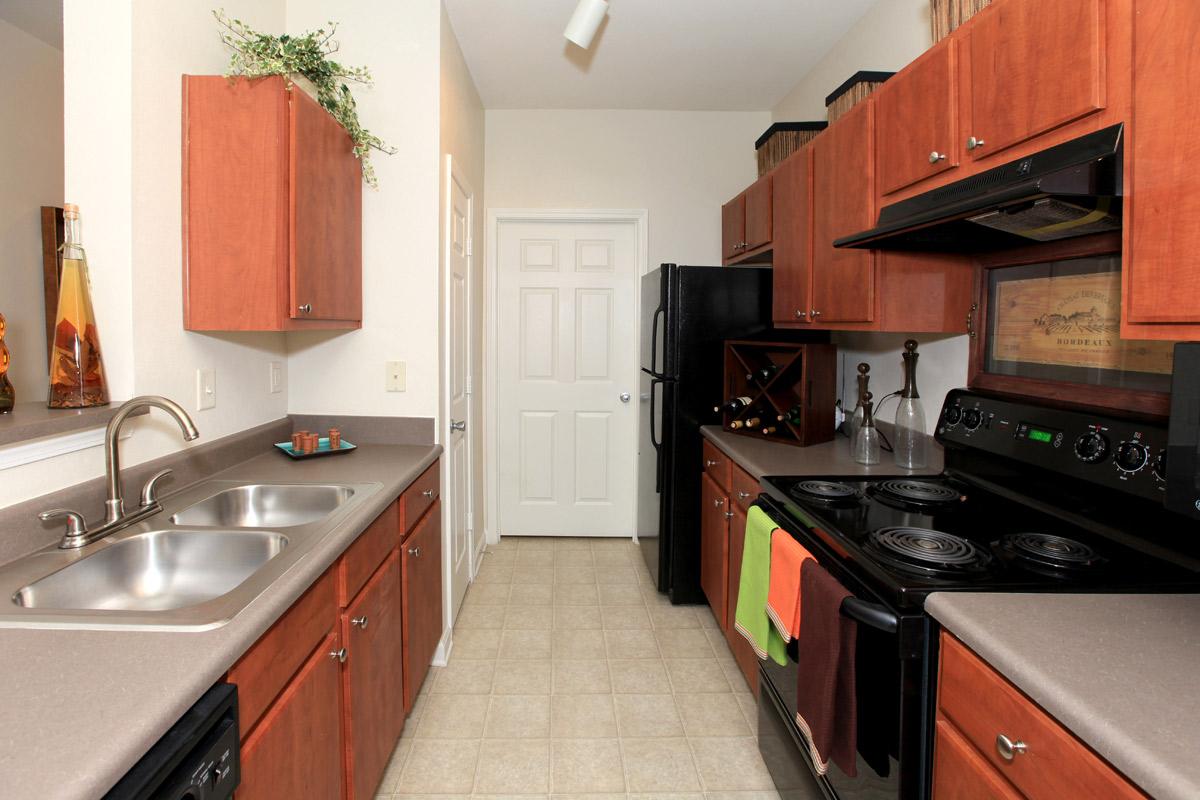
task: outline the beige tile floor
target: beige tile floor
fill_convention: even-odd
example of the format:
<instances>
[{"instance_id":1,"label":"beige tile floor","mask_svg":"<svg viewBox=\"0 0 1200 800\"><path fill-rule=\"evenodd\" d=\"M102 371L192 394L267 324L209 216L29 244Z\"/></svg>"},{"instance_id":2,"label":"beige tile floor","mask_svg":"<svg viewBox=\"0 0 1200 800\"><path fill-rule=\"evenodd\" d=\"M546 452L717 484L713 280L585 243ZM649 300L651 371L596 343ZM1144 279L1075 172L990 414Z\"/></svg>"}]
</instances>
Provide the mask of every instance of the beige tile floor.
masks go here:
<instances>
[{"instance_id":1,"label":"beige tile floor","mask_svg":"<svg viewBox=\"0 0 1200 800\"><path fill-rule=\"evenodd\" d=\"M754 700L708 607L673 606L655 590L636 546L626 540L570 538L510 538L489 549L476 582L469 590L455 626L454 644L448 666L432 669L390 763L376 798L491 798L623 800L779 800L756 748Z\"/></svg>"}]
</instances>

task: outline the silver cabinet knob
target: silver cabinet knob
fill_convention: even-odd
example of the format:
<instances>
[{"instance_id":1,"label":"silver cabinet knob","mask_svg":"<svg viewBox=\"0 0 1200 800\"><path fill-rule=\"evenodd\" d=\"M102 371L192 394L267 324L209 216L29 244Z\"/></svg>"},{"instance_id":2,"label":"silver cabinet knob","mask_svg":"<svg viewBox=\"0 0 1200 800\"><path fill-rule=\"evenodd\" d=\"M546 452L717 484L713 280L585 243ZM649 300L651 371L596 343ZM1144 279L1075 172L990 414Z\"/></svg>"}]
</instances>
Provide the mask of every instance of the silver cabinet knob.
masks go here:
<instances>
[{"instance_id":1,"label":"silver cabinet knob","mask_svg":"<svg viewBox=\"0 0 1200 800\"><path fill-rule=\"evenodd\" d=\"M419 558L423 549L419 546L411 548L408 548L408 553L415 558Z\"/></svg>"},{"instance_id":2,"label":"silver cabinet knob","mask_svg":"<svg viewBox=\"0 0 1200 800\"><path fill-rule=\"evenodd\" d=\"M364 630L368 627L369 618L365 615L358 617L351 618L351 624Z\"/></svg>"},{"instance_id":3,"label":"silver cabinet knob","mask_svg":"<svg viewBox=\"0 0 1200 800\"><path fill-rule=\"evenodd\" d=\"M620 401L623 403L629 403L631 399L631 394L628 392L622 392L619 396Z\"/></svg>"},{"instance_id":4,"label":"silver cabinet knob","mask_svg":"<svg viewBox=\"0 0 1200 800\"><path fill-rule=\"evenodd\" d=\"M734 515L732 512L726 512L725 511L724 516L728 521L728 519L732 519Z\"/></svg>"},{"instance_id":5,"label":"silver cabinet knob","mask_svg":"<svg viewBox=\"0 0 1200 800\"><path fill-rule=\"evenodd\" d=\"M972 136L967 139L966 145L968 150L972 151L985 145L985 140Z\"/></svg>"},{"instance_id":6,"label":"silver cabinet knob","mask_svg":"<svg viewBox=\"0 0 1200 800\"><path fill-rule=\"evenodd\" d=\"M331 651L329 655L332 659L336 660L340 663L344 663L347 659L348 653L346 648L342 647L335 651Z\"/></svg>"},{"instance_id":7,"label":"silver cabinet knob","mask_svg":"<svg viewBox=\"0 0 1200 800\"><path fill-rule=\"evenodd\" d=\"M941 154L936 151L931 151L928 158L930 164L935 164L946 159L946 154Z\"/></svg>"},{"instance_id":8,"label":"silver cabinet knob","mask_svg":"<svg viewBox=\"0 0 1200 800\"><path fill-rule=\"evenodd\" d=\"M725 502L723 498L718 498L714 500L714 506L718 508L722 507Z\"/></svg>"},{"instance_id":9,"label":"silver cabinet knob","mask_svg":"<svg viewBox=\"0 0 1200 800\"><path fill-rule=\"evenodd\" d=\"M803 319L808 316L807 312L802 310L797 309L795 312L795 316L799 319Z\"/></svg>"},{"instance_id":10,"label":"silver cabinet knob","mask_svg":"<svg viewBox=\"0 0 1200 800\"><path fill-rule=\"evenodd\" d=\"M738 490L737 495L740 500L746 500L751 496L749 492L739 491Z\"/></svg>"},{"instance_id":11,"label":"silver cabinet knob","mask_svg":"<svg viewBox=\"0 0 1200 800\"><path fill-rule=\"evenodd\" d=\"M143 508L155 505L158 501L156 491L159 481L174 473L173 469L167 468L158 472L151 477L144 486L142 490L140 504Z\"/></svg>"},{"instance_id":12,"label":"silver cabinet knob","mask_svg":"<svg viewBox=\"0 0 1200 800\"><path fill-rule=\"evenodd\" d=\"M715 460L705 459L704 464L706 468L710 468L716 466L719 462Z\"/></svg>"},{"instance_id":13,"label":"silver cabinet knob","mask_svg":"<svg viewBox=\"0 0 1200 800\"><path fill-rule=\"evenodd\" d=\"M996 738L996 748L1000 756L1007 761L1011 761L1018 755L1026 753L1028 749L1027 745L1023 741L1017 740L1013 740L1003 734L998 734Z\"/></svg>"},{"instance_id":14,"label":"silver cabinet knob","mask_svg":"<svg viewBox=\"0 0 1200 800\"><path fill-rule=\"evenodd\" d=\"M812 311L811 309L810 316L814 319L815 319L821 315L821 312L817 310L813 309Z\"/></svg>"},{"instance_id":15,"label":"silver cabinet knob","mask_svg":"<svg viewBox=\"0 0 1200 800\"><path fill-rule=\"evenodd\" d=\"M426 490L422 491L422 496L426 498L431 498L434 496L434 492L431 488Z\"/></svg>"},{"instance_id":16,"label":"silver cabinet knob","mask_svg":"<svg viewBox=\"0 0 1200 800\"><path fill-rule=\"evenodd\" d=\"M87 526L84 517L79 513L72 510L59 508L41 512L37 515L41 521L48 521L63 516L66 520L66 536L80 536L87 532Z\"/></svg>"}]
</instances>

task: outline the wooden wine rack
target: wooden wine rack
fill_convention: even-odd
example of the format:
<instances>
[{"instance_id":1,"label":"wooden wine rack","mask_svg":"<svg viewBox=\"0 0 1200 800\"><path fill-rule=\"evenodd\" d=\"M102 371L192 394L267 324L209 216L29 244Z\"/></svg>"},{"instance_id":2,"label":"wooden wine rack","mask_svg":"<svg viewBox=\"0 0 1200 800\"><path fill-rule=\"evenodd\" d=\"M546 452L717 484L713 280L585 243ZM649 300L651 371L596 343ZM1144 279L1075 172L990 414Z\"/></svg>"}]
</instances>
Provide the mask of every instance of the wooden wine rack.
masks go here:
<instances>
[{"instance_id":1,"label":"wooden wine rack","mask_svg":"<svg viewBox=\"0 0 1200 800\"><path fill-rule=\"evenodd\" d=\"M834 419L836 396L836 346L829 344L775 342L770 341L728 340L725 344L723 404L731 398L745 396L752 399L750 406L736 413L722 412L724 430L757 438L801 446L807 446L833 440L835 434ZM759 370L773 366L775 371L770 380L763 384L753 377ZM756 417L761 417L762 423L752 428L734 428L732 423ZM796 423L778 419L796 406L801 407L800 421ZM776 428L774 433L764 434L763 429L772 426Z\"/></svg>"}]
</instances>

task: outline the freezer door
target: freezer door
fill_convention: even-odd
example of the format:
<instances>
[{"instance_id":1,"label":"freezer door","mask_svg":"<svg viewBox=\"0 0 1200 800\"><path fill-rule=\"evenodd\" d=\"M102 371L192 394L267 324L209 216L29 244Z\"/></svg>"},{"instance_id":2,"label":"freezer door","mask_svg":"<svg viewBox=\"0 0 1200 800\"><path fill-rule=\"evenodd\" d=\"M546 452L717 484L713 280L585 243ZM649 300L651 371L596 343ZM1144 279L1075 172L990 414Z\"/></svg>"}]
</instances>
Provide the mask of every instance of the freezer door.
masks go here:
<instances>
[{"instance_id":1,"label":"freezer door","mask_svg":"<svg viewBox=\"0 0 1200 800\"><path fill-rule=\"evenodd\" d=\"M679 271L674 264L666 264L642 277L641 293L640 367L655 375L663 375L667 368L666 355L666 341L671 278Z\"/></svg>"}]
</instances>

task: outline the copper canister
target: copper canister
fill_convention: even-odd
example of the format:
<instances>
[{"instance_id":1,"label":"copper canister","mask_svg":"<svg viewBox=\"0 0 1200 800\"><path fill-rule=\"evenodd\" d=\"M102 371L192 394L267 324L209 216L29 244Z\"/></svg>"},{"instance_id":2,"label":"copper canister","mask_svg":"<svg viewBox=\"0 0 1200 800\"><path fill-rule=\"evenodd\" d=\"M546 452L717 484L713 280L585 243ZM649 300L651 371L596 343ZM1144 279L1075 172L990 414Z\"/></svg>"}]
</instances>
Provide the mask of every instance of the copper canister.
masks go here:
<instances>
[{"instance_id":1,"label":"copper canister","mask_svg":"<svg viewBox=\"0 0 1200 800\"><path fill-rule=\"evenodd\" d=\"M341 441L341 434L339 429L335 427L329 429L328 433L329 445L331 450L335 450L340 449Z\"/></svg>"},{"instance_id":2,"label":"copper canister","mask_svg":"<svg viewBox=\"0 0 1200 800\"><path fill-rule=\"evenodd\" d=\"M307 433L306 446L306 453L311 453L319 449L320 441L320 437L319 433L313 432Z\"/></svg>"},{"instance_id":3,"label":"copper canister","mask_svg":"<svg viewBox=\"0 0 1200 800\"><path fill-rule=\"evenodd\" d=\"M307 431L297 431L292 434L291 439L292 451L298 453L304 451L304 442Z\"/></svg>"}]
</instances>

